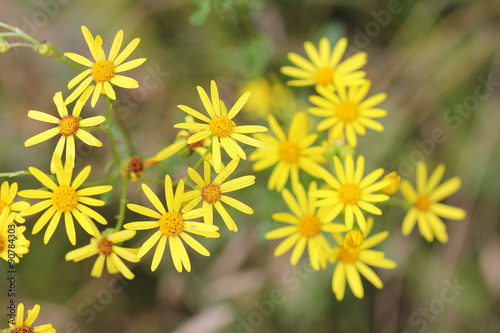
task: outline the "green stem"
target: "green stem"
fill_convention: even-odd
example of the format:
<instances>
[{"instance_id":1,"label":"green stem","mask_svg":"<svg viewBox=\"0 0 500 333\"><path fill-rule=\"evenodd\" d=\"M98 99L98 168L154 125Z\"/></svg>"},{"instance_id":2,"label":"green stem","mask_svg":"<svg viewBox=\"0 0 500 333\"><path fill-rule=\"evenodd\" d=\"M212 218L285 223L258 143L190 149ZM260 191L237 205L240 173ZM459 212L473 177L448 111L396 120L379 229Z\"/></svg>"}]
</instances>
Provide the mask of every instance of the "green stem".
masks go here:
<instances>
[{"instance_id":1,"label":"green stem","mask_svg":"<svg viewBox=\"0 0 500 333\"><path fill-rule=\"evenodd\" d=\"M114 162L118 168L119 169L120 169L121 163L121 159L115 143L113 135L110 126L111 109L112 107L111 99L107 98L106 122L106 126L104 127L109 140L111 150L113 154L114 158Z\"/></svg>"},{"instance_id":2,"label":"green stem","mask_svg":"<svg viewBox=\"0 0 500 333\"><path fill-rule=\"evenodd\" d=\"M151 178L149 177L140 176L140 180L144 182L149 182L154 184L163 185L164 185L164 180Z\"/></svg>"},{"instance_id":3,"label":"green stem","mask_svg":"<svg viewBox=\"0 0 500 333\"><path fill-rule=\"evenodd\" d=\"M26 175L30 175L32 174L28 171L16 171L14 172L10 172L0 173L0 178L3 177L11 178L13 177Z\"/></svg>"},{"instance_id":4,"label":"green stem","mask_svg":"<svg viewBox=\"0 0 500 333\"><path fill-rule=\"evenodd\" d=\"M193 168L195 170L198 168L208 155L210 153L212 145L212 142L207 148L205 152L199 159L196 163ZM192 188L192 189L196 189L196 186L192 184L188 181L190 177L188 174L183 180L185 185L186 185ZM174 182L177 183L179 182Z\"/></svg>"},{"instance_id":5,"label":"green stem","mask_svg":"<svg viewBox=\"0 0 500 333\"><path fill-rule=\"evenodd\" d=\"M116 232L120 231L124 221L125 217L125 210L127 202L127 201L126 197L129 183L128 177L122 181L122 188L120 197L120 201L119 214L117 218L117 224L115 228L115 232Z\"/></svg>"},{"instance_id":6,"label":"green stem","mask_svg":"<svg viewBox=\"0 0 500 333\"><path fill-rule=\"evenodd\" d=\"M125 139L126 144L129 155L131 156L136 154L136 150L133 144L133 142L130 133L127 128L117 109L116 108L112 108L114 119L115 117L116 123L117 123L122 134Z\"/></svg>"},{"instance_id":7,"label":"green stem","mask_svg":"<svg viewBox=\"0 0 500 333\"><path fill-rule=\"evenodd\" d=\"M382 202L378 203L379 205L392 206L398 206L403 208L406 209L411 205L408 201L404 199L390 198L389 200Z\"/></svg>"}]
</instances>

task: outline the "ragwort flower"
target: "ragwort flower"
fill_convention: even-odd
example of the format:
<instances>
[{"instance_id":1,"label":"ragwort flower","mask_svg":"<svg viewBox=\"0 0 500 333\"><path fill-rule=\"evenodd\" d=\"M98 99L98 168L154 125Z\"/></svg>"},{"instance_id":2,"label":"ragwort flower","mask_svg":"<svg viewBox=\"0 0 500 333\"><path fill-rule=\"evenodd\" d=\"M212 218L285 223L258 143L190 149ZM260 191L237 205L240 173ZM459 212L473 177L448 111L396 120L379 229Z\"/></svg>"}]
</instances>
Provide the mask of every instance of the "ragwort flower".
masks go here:
<instances>
[{"instance_id":1,"label":"ragwort flower","mask_svg":"<svg viewBox=\"0 0 500 333\"><path fill-rule=\"evenodd\" d=\"M8 181L4 181L1 186L0 191L0 214L5 210L14 213L15 221L20 223L24 223L25 219L18 213L30 206L28 202L24 201L13 202L17 194L18 188L18 184L15 182L10 185L10 187Z\"/></svg>"},{"instance_id":2,"label":"ragwort flower","mask_svg":"<svg viewBox=\"0 0 500 333\"><path fill-rule=\"evenodd\" d=\"M9 322L10 329L9 333L30 333L34 332L39 333L56 333L56 331L51 324L38 325L33 327L33 323L37 318L40 312L40 307L37 303L32 309L27 311L28 315L26 319L24 319L24 304L20 303L17 308L17 310L14 324Z\"/></svg>"},{"instance_id":3,"label":"ragwort flower","mask_svg":"<svg viewBox=\"0 0 500 333\"><path fill-rule=\"evenodd\" d=\"M17 226L13 221L15 217L15 213L10 213L6 208L0 213L0 257L11 264L11 259L15 263L19 263L19 258L22 258L24 254L28 254L29 250L30 241L27 240L23 234L26 229L26 226ZM11 257L13 253L15 257Z\"/></svg>"}]
</instances>

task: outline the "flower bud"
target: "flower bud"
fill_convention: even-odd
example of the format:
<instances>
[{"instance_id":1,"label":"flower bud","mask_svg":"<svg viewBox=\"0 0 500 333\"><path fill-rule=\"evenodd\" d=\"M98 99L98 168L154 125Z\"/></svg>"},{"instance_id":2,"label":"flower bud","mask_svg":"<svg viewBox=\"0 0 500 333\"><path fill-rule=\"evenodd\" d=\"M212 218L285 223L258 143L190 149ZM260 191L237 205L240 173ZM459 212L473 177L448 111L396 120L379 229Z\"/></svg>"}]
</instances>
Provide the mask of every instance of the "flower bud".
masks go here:
<instances>
[{"instance_id":1,"label":"flower bud","mask_svg":"<svg viewBox=\"0 0 500 333\"><path fill-rule=\"evenodd\" d=\"M394 171L383 177L382 181L390 181L390 184L382 189L382 193L383 192L388 195L392 195L396 193L398 191L400 183L400 176Z\"/></svg>"},{"instance_id":2,"label":"flower bud","mask_svg":"<svg viewBox=\"0 0 500 333\"><path fill-rule=\"evenodd\" d=\"M0 53L5 53L9 50L9 46L5 41L1 40L0 41Z\"/></svg>"},{"instance_id":3,"label":"flower bud","mask_svg":"<svg viewBox=\"0 0 500 333\"><path fill-rule=\"evenodd\" d=\"M50 52L50 46L46 43L44 43L39 46L38 51L40 55L48 55Z\"/></svg>"}]
</instances>

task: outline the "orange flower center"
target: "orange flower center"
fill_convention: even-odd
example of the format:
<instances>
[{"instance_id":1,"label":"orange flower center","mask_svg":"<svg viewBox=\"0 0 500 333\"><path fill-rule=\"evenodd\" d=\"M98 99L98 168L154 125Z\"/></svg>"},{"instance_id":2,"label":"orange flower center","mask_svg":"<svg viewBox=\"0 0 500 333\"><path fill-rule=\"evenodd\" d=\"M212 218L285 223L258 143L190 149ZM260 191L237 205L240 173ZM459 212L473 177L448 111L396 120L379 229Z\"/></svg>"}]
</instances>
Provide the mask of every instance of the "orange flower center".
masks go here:
<instances>
[{"instance_id":1,"label":"orange flower center","mask_svg":"<svg viewBox=\"0 0 500 333\"><path fill-rule=\"evenodd\" d=\"M428 197L426 196L420 196L414 204L417 209L424 212L430 209L432 203Z\"/></svg>"},{"instance_id":2,"label":"orange flower center","mask_svg":"<svg viewBox=\"0 0 500 333\"><path fill-rule=\"evenodd\" d=\"M359 231L355 230L347 233L344 240L344 243L338 255L339 260L345 263L352 263L358 261L358 254L361 246L364 240L362 235Z\"/></svg>"},{"instance_id":3,"label":"orange flower center","mask_svg":"<svg viewBox=\"0 0 500 333\"><path fill-rule=\"evenodd\" d=\"M60 133L64 136L66 137L70 136L75 135L79 128L79 119L76 117L69 115L67 115L62 118L59 124Z\"/></svg>"},{"instance_id":4,"label":"orange flower center","mask_svg":"<svg viewBox=\"0 0 500 333\"><path fill-rule=\"evenodd\" d=\"M4 249L6 242L3 237L4 236L0 235L0 252Z\"/></svg>"},{"instance_id":5,"label":"orange flower center","mask_svg":"<svg viewBox=\"0 0 500 333\"><path fill-rule=\"evenodd\" d=\"M52 203L53 207L57 209L60 212L69 212L73 210L78 203L78 195L72 187L65 185L57 187L53 192L52 197Z\"/></svg>"},{"instance_id":6,"label":"orange flower center","mask_svg":"<svg viewBox=\"0 0 500 333\"><path fill-rule=\"evenodd\" d=\"M165 236L175 236L180 234L183 230L183 221L182 214L173 212L168 212L163 215L159 221L160 229Z\"/></svg>"},{"instance_id":7,"label":"orange flower center","mask_svg":"<svg viewBox=\"0 0 500 333\"><path fill-rule=\"evenodd\" d=\"M232 132L233 124L231 120L227 117L222 115L214 118L210 121L209 126L210 129L215 136L220 138L229 136Z\"/></svg>"},{"instance_id":8,"label":"orange flower center","mask_svg":"<svg viewBox=\"0 0 500 333\"><path fill-rule=\"evenodd\" d=\"M295 143L287 140L282 142L281 142L278 148L278 151L280 159L285 162L289 164L296 164L299 159L300 155L300 151L298 145Z\"/></svg>"},{"instance_id":9,"label":"orange flower center","mask_svg":"<svg viewBox=\"0 0 500 333\"><path fill-rule=\"evenodd\" d=\"M333 82L333 78L335 73L334 69L333 69L329 67L323 67L318 69L314 76L316 83L325 85Z\"/></svg>"},{"instance_id":10,"label":"orange flower center","mask_svg":"<svg viewBox=\"0 0 500 333\"><path fill-rule=\"evenodd\" d=\"M115 75L115 66L110 62L106 60L100 60L102 61L97 61L93 66L91 72L91 74L95 81L99 83L100 82L106 82L111 80Z\"/></svg>"},{"instance_id":11,"label":"orange flower center","mask_svg":"<svg viewBox=\"0 0 500 333\"><path fill-rule=\"evenodd\" d=\"M20 327L16 327L14 328L9 332L14 333L33 333L35 332L33 328L34 327L28 326L24 326L24 325Z\"/></svg>"},{"instance_id":12,"label":"orange flower center","mask_svg":"<svg viewBox=\"0 0 500 333\"><path fill-rule=\"evenodd\" d=\"M356 205L360 199L362 195L362 192L358 185L357 185L353 183L346 183L341 186L341 187L338 192L340 201L344 204L347 205Z\"/></svg>"},{"instance_id":13,"label":"orange flower center","mask_svg":"<svg viewBox=\"0 0 500 333\"><path fill-rule=\"evenodd\" d=\"M318 235L321 231L321 223L317 217L313 215L305 215L299 220L298 225L298 229L301 234L306 237L312 237Z\"/></svg>"},{"instance_id":14,"label":"orange flower center","mask_svg":"<svg viewBox=\"0 0 500 333\"><path fill-rule=\"evenodd\" d=\"M341 101L337 106L337 117L343 122L350 122L354 121L357 117L359 112L357 103L356 103L349 101Z\"/></svg>"},{"instance_id":15,"label":"orange flower center","mask_svg":"<svg viewBox=\"0 0 500 333\"><path fill-rule=\"evenodd\" d=\"M203 188L201 192L201 194L206 203L212 204L216 202L220 199L222 194L219 186L216 185L212 183L210 183L204 187Z\"/></svg>"},{"instance_id":16,"label":"orange flower center","mask_svg":"<svg viewBox=\"0 0 500 333\"><path fill-rule=\"evenodd\" d=\"M105 237L100 240L97 245L99 253L102 255L106 256L106 257L110 255L113 251L112 246L113 248L113 243L110 241Z\"/></svg>"},{"instance_id":17,"label":"orange flower center","mask_svg":"<svg viewBox=\"0 0 500 333\"><path fill-rule=\"evenodd\" d=\"M1 214L4 208L8 206L9 205L2 200L0 200L0 214Z\"/></svg>"}]
</instances>

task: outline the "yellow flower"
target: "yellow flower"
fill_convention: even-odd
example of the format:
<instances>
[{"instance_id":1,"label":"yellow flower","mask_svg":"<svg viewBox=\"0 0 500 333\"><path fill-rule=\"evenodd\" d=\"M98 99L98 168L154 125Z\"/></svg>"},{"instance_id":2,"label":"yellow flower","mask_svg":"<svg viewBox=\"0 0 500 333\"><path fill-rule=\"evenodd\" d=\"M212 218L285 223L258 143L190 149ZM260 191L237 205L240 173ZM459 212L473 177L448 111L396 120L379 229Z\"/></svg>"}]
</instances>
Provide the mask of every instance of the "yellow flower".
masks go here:
<instances>
[{"instance_id":1,"label":"yellow flower","mask_svg":"<svg viewBox=\"0 0 500 333\"><path fill-rule=\"evenodd\" d=\"M191 178L197 185L197 190L184 193L183 201L188 203L181 212L188 212L203 200L203 207L209 210L208 214L204 215L204 221L206 224L213 225L213 206L223 219L228 229L237 233L238 229L235 223L222 204L222 202L237 209L242 212L248 214L253 214L254 212L249 206L231 197L227 196L227 193L250 186L255 183L255 176L244 176L236 178L226 182L225 181L234 171L238 164L239 160L232 160L217 176L212 182L211 177L211 169L210 165L206 160L204 163L204 179L192 168L188 168L188 173Z\"/></svg>"},{"instance_id":2,"label":"yellow flower","mask_svg":"<svg viewBox=\"0 0 500 333\"><path fill-rule=\"evenodd\" d=\"M28 317L24 321L24 307L23 303L20 303L17 308L17 310L14 324L9 322L10 329L9 333L29 333L33 332L40 333L56 333L56 331L51 324L38 325L33 327L33 323L37 318L40 312L40 307L37 303L32 309L27 311Z\"/></svg>"},{"instance_id":3,"label":"yellow flower","mask_svg":"<svg viewBox=\"0 0 500 333\"><path fill-rule=\"evenodd\" d=\"M375 170L363 178L365 160L363 156L359 156L357 160L357 167L355 168L352 155L347 155L345 159L345 167L343 167L340 159L335 155L333 159L337 179L327 171L323 171L322 178L334 189L322 189L308 193L313 196L324 199L318 201L316 205L321 207L325 206L330 207L327 219L332 219L338 216L340 212L345 211L345 223L348 229L353 229L354 215L360 228L363 232L366 227L366 221L361 209L376 215L381 215L382 211L370 202L380 202L388 200L389 196L382 194L372 194L389 185L390 181L382 181L376 182L385 171L381 168Z\"/></svg>"},{"instance_id":4,"label":"yellow flower","mask_svg":"<svg viewBox=\"0 0 500 333\"><path fill-rule=\"evenodd\" d=\"M383 192L388 195L392 195L396 193L398 190L400 185L400 181L401 177L394 171L393 171L382 178L382 181L390 181L389 185L382 189L382 193Z\"/></svg>"},{"instance_id":5,"label":"yellow flower","mask_svg":"<svg viewBox=\"0 0 500 333\"><path fill-rule=\"evenodd\" d=\"M19 214L19 212L29 207L29 203L23 201L13 202L17 194L18 189L18 185L15 181L10 187L8 182L4 181L0 188L0 214L5 210L9 212L14 212L14 217L17 223L24 223L25 219Z\"/></svg>"},{"instance_id":6,"label":"yellow flower","mask_svg":"<svg viewBox=\"0 0 500 333\"><path fill-rule=\"evenodd\" d=\"M24 226L17 226L13 221L15 217L15 213L11 213L5 208L0 215L0 257L6 261L11 263L10 260L14 260L14 263L18 263L20 258L25 254L29 252L29 247L30 243L23 234L26 229ZM11 257L13 253L15 257ZM9 245L14 246L9 248Z\"/></svg>"},{"instance_id":7,"label":"yellow flower","mask_svg":"<svg viewBox=\"0 0 500 333\"><path fill-rule=\"evenodd\" d=\"M299 55L292 52L288 53L288 59L297 67L287 66L281 68L281 72L286 75L296 78L287 82L288 85L295 86L309 86L311 85L332 87L334 83L342 83L348 86L360 84L365 76L366 72L358 71L366 62L366 52L360 52L341 62L340 60L344 54L347 44L347 38L341 38L332 50L328 39L324 37L320 41L318 50L310 41L304 42L304 48L310 61Z\"/></svg>"},{"instance_id":8,"label":"yellow flower","mask_svg":"<svg viewBox=\"0 0 500 333\"><path fill-rule=\"evenodd\" d=\"M364 297L364 291L360 276L360 273L379 290L383 287L383 283L373 270L369 266L391 269L396 268L396 263L386 258L384 252L369 249L386 239L388 235L387 231L382 232L369 237L368 236L373 224L373 218L367 219L367 227L363 233L356 230L349 231L344 238L339 234L335 234L334 237L339 246L328 250L325 259L332 263L337 262L332 279L332 289L338 301L344 299L346 279L352 291L355 296L360 299Z\"/></svg>"},{"instance_id":9,"label":"yellow flower","mask_svg":"<svg viewBox=\"0 0 500 333\"><path fill-rule=\"evenodd\" d=\"M102 143L83 128L100 125L106 118L102 116L96 116L85 119L80 119L79 117L82 109L87 100L90 95L91 89L87 89L78 100L73 109L72 115L69 115L67 108L63 101L62 92L57 92L53 99L59 115L61 119L43 112L32 110L28 111L28 117L37 120L57 125L58 126L45 131L26 140L25 145L27 147L37 144L50 139L58 134L62 134L54 151L57 156L62 159L62 153L66 144L66 159L71 158L70 163L74 165L74 158L76 154L75 149L75 136L90 146L102 147ZM54 157L51 161L51 172L55 173Z\"/></svg>"},{"instance_id":10,"label":"yellow flower","mask_svg":"<svg viewBox=\"0 0 500 333\"><path fill-rule=\"evenodd\" d=\"M317 140L317 134L308 134L308 129L307 114L304 112L298 112L292 120L287 137L272 115L268 115L268 121L270 126L276 137L265 134L261 134L256 137L267 143L267 146L258 149L249 156L251 161L256 161L253 166L253 171L260 171L269 167L277 163L269 179L268 187L271 190L275 189L280 192L284 187L290 175L292 179L292 184L299 182L299 169L303 170L315 177L320 177L322 168L318 163L326 162L323 154L326 148L319 146L310 147Z\"/></svg>"},{"instance_id":11,"label":"yellow flower","mask_svg":"<svg viewBox=\"0 0 500 333\"><path fill-rule=\"evenodd\" d=\"M184 183L182 179L178 185L174 196L171 179L169 175L165 175L165 193L168 212L159 199L154 193L146 184L142 184L142 188L147 197L158 212L140 205L134 204L128 204L127 207L131 210L139 214L156 219L156 221L140 221L128 223L124 225L125 229L137 230L158 229L141 247L138 253L138 257L141 258L158 242L151 266L152 271L156 270L161 260L168 240L171 254L174 265L178 272L182 272L183 266L189 273L191 270L191 264L184 245L181 239L197 252L205 256L210 256L208 250L192 237L188 233L214 238L219 238L218 227L198 222L188 221L202 216L207 213L207 209L197 209L184 213L180 213L184 190Z\"/></svg>"},{"instance_id":12,"label":"yellow flower","mask_svg":"<svg viewBox=\"0 0 500 333\"><path fill-rule=\"evenodd\" d=\"M409 210L402 224L402 234L409 235L413 229L417 220L420 233L429 242L433 241L434 236L442 243L448 242L448 235L446 231L446 227L441 219L442 218L457 220L465 219L466 213L463 209L439 203L442 200L455 193L461 187L461 180L457 177L453 177L442 184L438 186L444 174L445 168L444 164L439 165L427 180L427 166L422 162L417 163L416 186L416 190L406 179L402 182L400 190L403 195L412 206Z\"/></svg>"},{"instance_id":13,"label":"yellow flower","mask_svg":"<svg viewBox=\"0 0 500 333\"><path fill-rule=\"evenodd\" d=\"M370 81L365 80L360 86L347 88L345 85L339 84L335 92L324 87L318 86L316 91L322 96L310 96L309 101L317 106L309 108L308 112L314 115L326 118L317 125L317 130L322 131L330 128L329 138L335 138L340 136L344 131L349 145L356 148L357 142L357 135L366 135L366 128L378 131L384 131L383 125L372 119L383 117L387 114L387 111L379 108L373 108L386 99L386 94L380 93L369 98L363 101L370 87Z\"/></svg>"},{"instance_id":14,"label":"yellow flower","mask_svg":"<svg viewBox=\"0 0 500 333\"><path fill-rule=\"evenodd\" d=\"M265 236L266 239L274 239L287 237L275 250L274 255L279 256L283 254L292 247L294 247L290 260L292 265L296 265L303 253L307 244L309 257L312 267L317 270L319 269L319 262L317 254L319 250L328 246L328 242L322 232L343 232L348 230L344 225L331 223L333 219L326 219L323 210L317 210L315 206L317 200L313 197L307 196L302 184L298 183L294 187L295 198L286 188L281 192L284 200L293 214L287 213L275 213L272 217L275 221L291 224L288 226L282 227L269 232ZM309 192L313 192L317 190L317 186L315 182L311 182L309 188Z\"/></svg>"},{"instance_id":15,"label":"yellow flower","mask_svg":"<svg viewBox=\"0 0 500 333\"><path fill-rule=\"evenodd\" d=\"M295 110L297 109L294 97L289 88L279 82L279 80L272 74L269 78L263 77L259 77L245 83L241 89L238 89L238 93L242 94L246 91L251 91L252 93L246 104L244 112L249 119L265 118L269 113L282 113L288 110Z\"/></svg>"},{"instance_id":16,"label":"yellow flower","mask_svg":"<svg viewBox=\"0 0 500 333\"><path fill-rule=\"evenodd\" d=\"M40 170L33 167L28 167L31 174L51 191L39 190L25 190L19 192L19 196L37 199L45 199L24 210L21 215L26 216L35 214L46 209L46 210L37 221L33 228L32 233L36 234L50 221L44 236L44 244L48 243L59 223L62 215L64 215L65 226L68 237L72 245L76 245L76 237L73 216L87 233L93 235L94 230L91 218L102 224L108 224L104 217L85 205L96 206L103 206L105 202L88 196L102 194L110 191L113 187L108 185L96 186L78 190L89 175L91 170L91 166L85 167L75 178L71 184L73 170L73 166L69 164L67 158L64 168L59 157L54 154L56 174L58 185L48 176Z\"/></svg>"},{"instance_id":17,"label":"yellow flower","mask_svg":"<svg viewBox=\"0 0 500 333\"><path fill-rule=\"evenodd\" d=\"M222 168L220 147L222 147L232 159L246 159L245 153L236 141L242 142L255 147L263 146L263 142L242 134L247 134L267 131L267 127L252 125L238 126L233 122L233 118L238 114L250 96L250 91L242 95L228 113L227 110L220 101L217 87L215 81L211 81L211 101L202 87L198 86L197 89L203 104L210 117L209 118L197 111L187 106L179 105L180 109L198 119L208 124L193 123L180 123L175 125L176 128L189 129L196 129L201 131L189 137L186 143L191 144L200 141L210 136L212 143L212 152L214 164L214 169L218 174Z\"/></svg>"},{"instance_id":18,"label":"yellow flower","mask_svg":"<svg viewBox=\"0 0 500 333\"><path fill-rule=\"evenodd\" d=\"M78 249L68 252L65 257L66 262L71 260L77 262L88 258L97 254L98 257L94 264L90 275L97 278L101 277L105 263L107 269L110 274L116 274L120 272L125 277L130 280L134 278L134 275L121 259L122 258L130 262L139 262L139 258L137 257L138 249L131 249L115 245L129 240L135 236L136 231L130 230L123 230L113 233L114 230L108 230L103 231L103 235L95 228L94 237L91 239L90 244Z\"/></svg>"},{"instance_id":19,"label":"yellow flower","mask_svg":"<svg viewBox=\"0 0 500 333\"><path fill-rule=\"evenodd\" d=\"M118 54L123 41L123 31L121 30L116 34L107 59L102 46L102 38L97 34L95 41L89 30L83 25L81 29L94 61L92 61L80 55L73 53L63 53L66 57L82 65L90 68L79 74L68 83L68 89L71 89L81 81L79 85L68 97L64 103L68 104L75 100L92 82L96 82L95 90L93 86L90 92L94 91L91 103L92 107L94 107L101 93L105 94L111 99L116 100L115 92L112 85L124 88L130 89L139 87L138 82L132 78L116 74L136 68L145 62L147 58L142 58L136 59L123 63L131 54L140 43L140 39L136 38L126 46L122 52Z\"/></svg>"}]
</instances>

